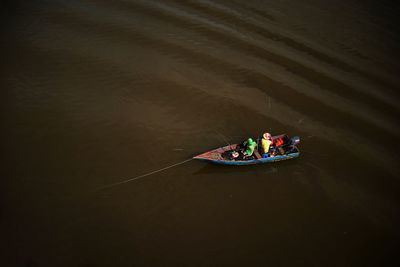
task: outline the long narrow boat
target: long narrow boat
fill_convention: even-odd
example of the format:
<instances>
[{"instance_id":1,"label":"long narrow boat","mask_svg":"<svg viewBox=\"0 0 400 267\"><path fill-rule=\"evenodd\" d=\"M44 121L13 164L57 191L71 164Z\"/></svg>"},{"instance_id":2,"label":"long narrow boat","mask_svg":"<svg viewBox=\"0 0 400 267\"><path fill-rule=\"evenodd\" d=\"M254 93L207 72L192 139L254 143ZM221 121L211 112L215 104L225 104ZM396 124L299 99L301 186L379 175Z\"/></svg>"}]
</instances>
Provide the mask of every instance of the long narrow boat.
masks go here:
<instances>
[{"instance_id":1,"label":"long narrow boat","mask_svg":"<svg viewBox=\"0 0 400 267\"><path fill-rule=\"evenodd\" d=\"M272 137L273 141L280 138L284 140L284 144L280 147L284 147L285 153L280 155L270 156L265 158L261 157L261 156L258 150L254 150L253 157L249 159L239 159L241 160L226 158L226 153L237 150L240 144L235 144L229 145L212 150L206 152L193 157L195 159L217 164L228 165L248 165L268 163L273 162L290 159L297 158L300 154L300 152L296 145L301 141L298 136L290 138L285 134L276 136Z\"/></svg>"}]
</instances>

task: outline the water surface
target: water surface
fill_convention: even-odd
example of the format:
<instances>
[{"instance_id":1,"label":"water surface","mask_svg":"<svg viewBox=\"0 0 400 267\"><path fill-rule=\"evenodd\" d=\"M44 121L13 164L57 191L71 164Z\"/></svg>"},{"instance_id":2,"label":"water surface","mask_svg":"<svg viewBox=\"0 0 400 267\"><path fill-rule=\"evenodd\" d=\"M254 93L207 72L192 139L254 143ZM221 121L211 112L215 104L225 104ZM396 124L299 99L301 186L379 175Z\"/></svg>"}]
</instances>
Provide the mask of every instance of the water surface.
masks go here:
<instances>
[{"instance_id":1,"label":"water surface","mask_svg":"<svg viewBox=\"0 0 400 267\"><path fill-rule=\"evenodd\" d=\"M390 1L277 1L213 1L55 0L3 1L1 34L2 164L0 219L2 241L1 264L5 266L370 266L386 266L399 260L395 256L399 243L399 177L400 107L398 50L400 35L396 20L400 8ZM237 168L210 165L193 161L133 182L97 191L99 187L118 182L180 162L207 150L260 134L265 131L301 136L301 158L269 165Z\"/></svg>"}]
</instances>

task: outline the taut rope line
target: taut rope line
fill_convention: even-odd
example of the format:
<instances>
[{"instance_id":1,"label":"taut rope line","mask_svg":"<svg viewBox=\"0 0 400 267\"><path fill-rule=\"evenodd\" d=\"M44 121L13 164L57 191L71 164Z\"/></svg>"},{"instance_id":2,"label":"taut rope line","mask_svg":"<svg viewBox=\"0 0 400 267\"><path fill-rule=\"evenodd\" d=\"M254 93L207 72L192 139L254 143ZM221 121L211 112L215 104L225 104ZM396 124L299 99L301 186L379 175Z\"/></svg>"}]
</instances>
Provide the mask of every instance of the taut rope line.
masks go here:
<instances>
[{"instance_id":1,"label":"taut rope line","mask_svg":"<svg viewBox=\"0 0 400 267\"><path fill-rule=\"evenodd\" d=\"M194 159L192 158L185 160L174 164L157 170L144 174L134 177L129 179L114 183L110 184L100 187L97 188L96 191L99 190L108 188L112 187L126 183L154 174L171 168L176 166L181 165Z\"/></svg>"}]
</instances>

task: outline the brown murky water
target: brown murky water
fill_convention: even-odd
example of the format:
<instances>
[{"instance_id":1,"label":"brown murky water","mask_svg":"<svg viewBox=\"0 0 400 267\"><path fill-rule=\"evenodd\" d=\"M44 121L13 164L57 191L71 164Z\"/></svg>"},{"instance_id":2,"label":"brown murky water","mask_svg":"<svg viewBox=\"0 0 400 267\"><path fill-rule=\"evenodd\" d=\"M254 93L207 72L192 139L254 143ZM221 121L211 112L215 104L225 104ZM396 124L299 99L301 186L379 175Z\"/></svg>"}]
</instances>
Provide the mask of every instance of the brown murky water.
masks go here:
<instances>
[{"instance_id":1,"label":"brown murky water","mask_svg":"<svg viewBox=\"0 0 400 267\"><path fill-rule=\"evenodd\" d=\"M375 266L395 266L400 237L399 225L400 183L399 152L400 132L400 87L398 53L400 34L396 18L400 11L398 6L389 1L268 1L208 0L202 1L64 0L2 1L1 65L2 176L0 186L1 266ZM225 144L223 136L230 142L238 142L249 136L255 136L266 130L278 134L298 135L302 138L300 159L268 165L236 168L211 165L194 161L136 181L99 191L95 188L127 179L185 160L196 154Z\"/></svg>"}]
</instances>

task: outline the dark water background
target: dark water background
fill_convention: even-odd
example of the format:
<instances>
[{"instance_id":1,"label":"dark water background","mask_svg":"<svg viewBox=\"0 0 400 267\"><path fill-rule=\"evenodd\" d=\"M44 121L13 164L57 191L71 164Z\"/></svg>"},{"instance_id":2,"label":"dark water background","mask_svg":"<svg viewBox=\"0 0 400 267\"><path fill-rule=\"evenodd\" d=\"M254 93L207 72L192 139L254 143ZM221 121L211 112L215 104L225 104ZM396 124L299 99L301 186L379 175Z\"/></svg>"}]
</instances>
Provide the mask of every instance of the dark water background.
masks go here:
<instances>
[{"instance_id":1,"label":"dark water background","mask_svg":"<svg viewBox=\"0 0 400 267\"><path fill-rule=\"evenodd\" d=\"M2 173L0 181L0 266L397 266L400 237L399 221L400 65L398 55L400 33L396 18L400 13L397 1L333 1L311 0L298 1L216 0L198 1L66 0L1 1L1 131ZM298 135L302 138L300 159L270 165L236 168L210 165L194 161L136 181L96 192L96 188L130 178L185 160L196 154L225 144L224 138L233 143L266 131Z\"/></svg>"}]
</instances>

